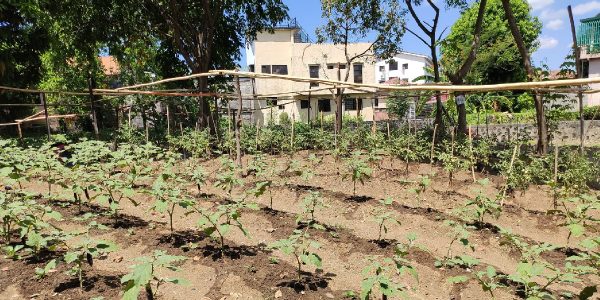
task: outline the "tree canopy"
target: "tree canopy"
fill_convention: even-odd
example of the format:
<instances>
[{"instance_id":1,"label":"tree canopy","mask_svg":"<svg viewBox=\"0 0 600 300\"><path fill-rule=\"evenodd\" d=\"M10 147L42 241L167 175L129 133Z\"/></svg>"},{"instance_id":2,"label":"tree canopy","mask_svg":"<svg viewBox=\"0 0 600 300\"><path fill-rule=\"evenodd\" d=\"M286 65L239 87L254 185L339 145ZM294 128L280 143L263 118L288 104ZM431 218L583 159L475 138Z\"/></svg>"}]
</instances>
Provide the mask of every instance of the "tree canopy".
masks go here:
<instances>
[{"instance_id":1,"label":"tree canopy","mask_svg":"<svg viewBox=\"0 0 600 300\"><path fill-rule=\"evenodd\" d=\"M507 22L501 0L489 0L487 4L477 57L470 72L464 81L471 84L496 83L523 81L528 77L526 71L523 67L521 57ZM446 71L453 72L458 68L468 55L473 39L472 31L475 25L479 7L479 2L474 2L452 26L450 34L441 42L442 64ZM530 52L534 52L538 45L537 39L541 32L542 24L537 17L531 16L531 8L525 0L510 0L511 5L525 43Z\"/></svg>"}]
</instances>

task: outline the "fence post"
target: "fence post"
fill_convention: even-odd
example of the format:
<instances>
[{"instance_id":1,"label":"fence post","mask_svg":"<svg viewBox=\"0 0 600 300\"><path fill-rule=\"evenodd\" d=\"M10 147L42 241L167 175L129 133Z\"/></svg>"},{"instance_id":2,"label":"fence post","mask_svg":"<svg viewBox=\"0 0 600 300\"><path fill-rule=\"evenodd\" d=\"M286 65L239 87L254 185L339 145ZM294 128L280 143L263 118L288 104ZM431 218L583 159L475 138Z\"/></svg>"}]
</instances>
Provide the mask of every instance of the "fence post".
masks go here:
<instances>
[{"instance_id":1,"label":"fence post","mask_svg":"<svg viewBox=\"0 0 600 300\"><path fill-rule=\"evenodd\" d=\"M47 136L49 141L51 140L51 132L49 122L47 105L44 92L39 94L39 95L41 102L43 106L45 116L45 120L47 132Z\"/></svg>"}]
</instances>

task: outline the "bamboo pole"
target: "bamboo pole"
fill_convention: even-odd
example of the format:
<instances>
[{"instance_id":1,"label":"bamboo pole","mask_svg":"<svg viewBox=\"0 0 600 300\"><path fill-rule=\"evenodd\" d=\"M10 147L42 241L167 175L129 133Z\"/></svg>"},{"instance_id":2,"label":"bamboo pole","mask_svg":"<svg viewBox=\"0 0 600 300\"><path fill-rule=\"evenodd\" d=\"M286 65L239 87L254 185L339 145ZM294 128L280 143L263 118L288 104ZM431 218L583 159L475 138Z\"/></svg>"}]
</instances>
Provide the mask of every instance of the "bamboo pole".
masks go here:
<instances>
[{"instance_id":1,"label":"bamboo pole","mask_svg":"<svg viewBox=\"0 0 600 300\"><path fill-rule=\"evenodd\" d=\"M96 139L99 139L99 134L97 118L95 106L95 100L94 93L93 88L94 90L95 83L92 77L88 77L88 84L89 96L91 105L91 109L93 128Z\"/></svg>"},{"instance_id":2,"label":"bamboo pole","mask_svg":"<svg viewBox=\"0 0 600 300\"><path fill-rule=\"evenodd\" d=\"M67 118L73 118L79 116L76 114L69 114L65 115L53 115L47 116L48 119ZM27 119L17 120L16 119L17 123L22 123L46 119L46 116L40 116L42 117L29 118Z\"/></svg>"},{"instance_id":3,"label":"bamboo pole","mask_svg":"<svg viewBox=\"0 0 600 300\"><path fill-rule=\"evenodd\" d=\"M507 182L503 190L503 197L502 197L500 205L503 206L505 197L506 197L506 193L508 188L508 181L510 177L512 174L513 167L519 145L518 143L517 143L514 148L512 155L508 173L506 178Z\"/></svg>"},{"instance_id":4,"label":"bamboo pole","mask_svg":"<svg viewBox=\"0 0 600 300\"><path fill-rule=\"evenodd\" d=\"M372 88L376 88L384 90L432 91L465 92L501 91L512 90L531 90L539 88L562 86L578 86L596 83L600 83L600 77L578 79L556 80L528 82L511 83L480 85L452 85L430 84L407 85L397 86L378 84L363 84L332 80L292 76L286 75L270 74L246 72L241 72L226 70L212 70L210 73L222 75L235 75L247 77L274 79L282 79L299 82L312 82L333 85L348 85L353 87Z\"/></svg>"},{"instance_id":5,"label":"bamboo pole","mask_svg":"<svg viewBox=\"0 0 600 300\"><path fill-rule=\"evenodd\" d=\"M438 124L435 124L434 127L433 133L431 146L430 159L431 164L433 164L434 160L433 161L434 153L434 149L436 138L436 134L438 126Z\"/></svg>"},{"instance_id":6,"label":"bamboo pole","mask_svg":"<svg viewBox=\"0 0 600 300\"><path fill-rule=\"evenodd\" d=\"M292 155L294 152L294 143L295 125L295 114L296 113L292 112L292 117L291 132L291 136L290 143Z\"/></svg>"},{"instance_id":7,"label":"bamboo pole","mask_svg":"<svg viewBox=\"0 0 600 300\"><path fill-rule=\"evenodd\" d=\"M472 137L471 126L468 127L469 137L469 144L471 156L471 169L473 181L474 183L477 181L476 178L474 164L475 166L475 156L473 150L473 141Z\"/></svg>"},{"instance_id":8,"label":"bamboo pole","mask_svg":"<svg viewBox=\"0 0 600 300\"><path fill-rule=\"evenodd\" d=\"M21 139L23 138L22 128L21 127L21 123L19 122L15 124L17 124L17 127L20 140Z\"/></svg>"},{"instance_id":9,"label":"bamboo pole","mask_svg":"<svg viewBox=\"0 0 600 300\"><path fill-rule=\"evenodd\" d=\"M139 84L128 86L122 87L115 90L124 90L142 87L152 86L153 85L157 85L170 82L180 81L192 79L200 77L205 77L212 76L216 75L211 72L209 73L199 73L186 76L177 77L164 79L148 83Z\"/></svg>"},{"instance_id":10,"label":"bamboo pole","mask_svg":"<svg viewBox=\"0 0 600 300\"><path fill-rule=\"evenodd\" d=\"M386 121L387 127L387 129L388 141L391 141L391 132L390 128L389 119L387 123Z\"/></svg>"},{"instance_id":11,"label":"bamboo pole","mask_svg":"<svg viewBox=\"0 0 600 300\"><path fill-rule=\"evenodd\" d=\"M555 143L554 152L554 177L553 182L554 180L554 184L553 191L554 189L553 198L553 205L554 209L557 209L557 202L558 194L557 196L558 180L558 163L559 151L559 147L557 143Z\"/></svg>"},{"instance_id":12,"label":"bamboo pole","mask_svg":"<svg viewBox=\"0 0 600 300\"><path fill-rule=\"evenodd\" d=\"M170 111L169 106L171 105L167 104L166 107L167 124L167 135L170 135L171 130L170 129Z\"/></svg>"},{"instance_id":13,"label":"bamboo pole","mask_svg":"<svg viewBox=\"0 0 600 300\"><path fill-rule=\"evenodd\" d=\"M235 130L236 152L236 162L239 168L242 168L242 164L241 141L241 134L240 129L242 121L242 114L241 114L243 106L239 76L235 76L235 86L238 97L237 117L235 121Z\"/></svg>"}]
</instances>

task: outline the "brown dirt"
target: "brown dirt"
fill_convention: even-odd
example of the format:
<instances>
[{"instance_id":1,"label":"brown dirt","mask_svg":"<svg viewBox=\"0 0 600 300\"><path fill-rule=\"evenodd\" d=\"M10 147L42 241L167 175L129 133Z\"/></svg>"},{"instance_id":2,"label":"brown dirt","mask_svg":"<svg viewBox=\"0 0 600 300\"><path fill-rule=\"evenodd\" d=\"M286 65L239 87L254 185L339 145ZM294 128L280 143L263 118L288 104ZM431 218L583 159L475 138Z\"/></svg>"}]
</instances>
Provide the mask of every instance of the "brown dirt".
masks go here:
<instances>
[{"instance_id":1,"label":"brown dirt","mask_svg":"<svg viewBox=\"0 0 600 300\"><path fill-rule=\"evenodd\" d=\"M15 296L28 298L35 293L38 299L86 299L101 295L108 299L118 298L121 291L119 279L138 256L147 255L156 249L162 249L173 255L183 255L191 258L181 265L181 272L166 275L186 278L191 284L187 286L165 285L159 293L165 299L274 299L276 295L283 299L341 299L348 290L359 291L366 257L373 255L389 257L393 255L393 242L404 242L409 231L417 234L417 242L424 250L413 250L408 257L419 273L419 282L405 276L401 281L410 287L409 296L415 299L489 299L474 280L458 285L447 283L447 277L472 274L490 264L503 273L513 273L519 258L514 251L501 243L499 228L509 228L529 243L549 242L562 247L544 256L551 262L562 266L566 253L573 250L581 239L572 238L567 242L567 230L558 226L563 220L559 216L545 214L552 204L546 188L535 187L508 200L499 219L488 218L471 232L470 241L475 244L475 252L456 245L451 248L452 255L468 254L480 260L482 264L473 270L459 268L439 269L433 266L435 260L444 256L450 243L449 229L442 225L442 220L457 219L454 211L480 190L491 196L498 192L503 179L490 175L492 184L482 187L473 183L470 172L458 173L451 187L446 174L439 167L423 164L411 164L409 175L404 174L404 164L396 160L391 166L388 158L364 186L357 185L357 197L352 196L352 182L341 181L342 164L327 156L321 164L311 167L316 175L308 183L291 173L274 179L273 196L274 211L265 208L269 205L269 193L255 200L263 207L258 211L244 211L242 220L250 234L250 239L236 230L227 235L227 249L222 256L215 243L195 229L196 215L184 216L180 209L175 215L175 237L170 240L166 217L148 211L152 201L146 194L135 197L142 205L135 207L129 202L122 202L123 212L117 224L107 217L100 217L99 222L115 225L109 232L95 232L98 236L116 241L120 246L119 251L110 254L88 271L85 291L80 294L76 281L59 271L42 280L32 279L35 267L44 265L47 258L39 262L0 260L0 266L7 269L0 277L0 299ZM304 280L297 283L294 260L278 251L271 252L265 246L274 241L286 237L296 228L295 215L300 212L299 202L310 189L320 191L329 207L316 212L316 220L327 228L326 232L314 231L313 235L322 245L318 252L323 259L323 272L304 266ZM372 211L379 206L378 200L388 197L396 199L393 208L400 225L390 225L384 237L388 243L379 244L373 241L378 235L378 226L372 220ZM208 184L202 189L204 205L226 200L224 192ZM432 185L419 197L412 191L420 175L432 176ZM219 163L217 159L203 162L188 161L184 164L199 163L215 177ZM516 299L516 288L496 290L496 299ZM257 180L252 176L244 177L245 187L234 190L234 197L238 197ZM54 206L67 217L77 215L77 208ZM578 291L582 284L554 286L554 290ZM289 157L276 156L270 157L283 170L287 164ZM26 188L43 193L46 185L33 183ZM197 188L190 185L190 193L198 193ZM102 208L92 207L85 209L101 212ZM303 152L293 158L298 159L308 154ZM197 248L184 247L195 242ZM277 258L278 264L272 264L272 258ZM600 279L590 277L590 283Z\"/></svg>"}]
</instances>

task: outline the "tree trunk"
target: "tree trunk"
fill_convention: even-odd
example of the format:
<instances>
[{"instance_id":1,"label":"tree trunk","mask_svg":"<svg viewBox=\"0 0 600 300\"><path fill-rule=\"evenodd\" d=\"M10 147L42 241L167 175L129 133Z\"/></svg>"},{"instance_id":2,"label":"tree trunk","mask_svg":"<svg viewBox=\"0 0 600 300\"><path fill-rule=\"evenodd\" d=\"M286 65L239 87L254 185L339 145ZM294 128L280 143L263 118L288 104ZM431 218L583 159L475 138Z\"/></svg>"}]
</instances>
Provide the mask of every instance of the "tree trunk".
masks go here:
<instances>
[{"instance_id":1,"label":"tree trunk","mask_svg":"<svg viewBox=\"0 0 600 300\"><path fill-rule=\"evenodd\" d=\"M510 5L510 0L502 0L502 2L506 17L512 34L518 49L521 55L523 63L528 75L528 81L535 81L535 73L532 66L529 52L525 44ZM537 127L538 132L537 151L540 154L547 154L548 148L548 133L545 114L544 111L543 98L537 91L535 94L535 103Z\"/></svg>"},{"instance_id":2,"label":"tree trunk","mask_svg":"<svg viewBox=\"0 0 600 300\"><path fill-rule=\"evenodd\" d=\"M201 96L197 98L199 102L198 109L197 124L197 128L202 129L209 128L211 136L216 133L215 123L213 121L213 115L210 109L209 97ZM198 88L201 93L208 93L208 82L206 77L198 77ZM199 70L197 73L201 73L203 71Z\"/></svg>"}]
</instances>

